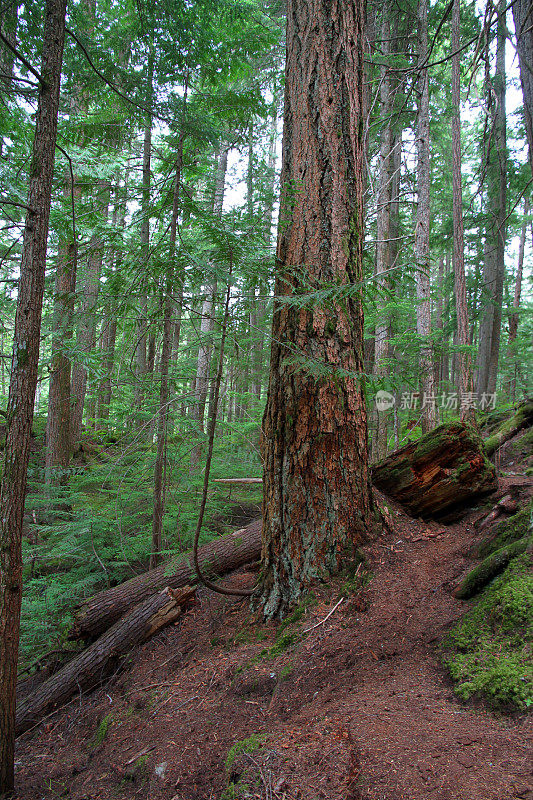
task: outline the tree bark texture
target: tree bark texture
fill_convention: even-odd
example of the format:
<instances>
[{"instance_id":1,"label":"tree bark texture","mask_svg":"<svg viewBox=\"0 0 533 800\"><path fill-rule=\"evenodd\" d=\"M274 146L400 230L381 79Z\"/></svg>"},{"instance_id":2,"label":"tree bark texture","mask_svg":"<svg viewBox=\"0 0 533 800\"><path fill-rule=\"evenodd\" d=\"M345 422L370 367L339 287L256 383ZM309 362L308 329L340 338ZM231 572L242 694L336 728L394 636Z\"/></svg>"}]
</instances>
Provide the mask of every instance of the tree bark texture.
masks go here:
<instances>
[{"instance_id":1,"label":"tree bark texture","mask_svg":"<svg viewBox=\"0 0 533 800\"><path fill-rule=\"evenodd\" d=\"M485 83L487 95L488 115L486 135L486 161L488 221L486 227L483 275L483 314L480 326L477 374L477 393L495 393L500 342L504 278L505 272L506 210L506 179L507 167L505 98L506 94L505 77L505 45L506 33L504 4L500 1L497 31L497 52L494 79L490 76L487 56L486 78Z\"/></svg>"},{"instance_id":2,"label":"tree bark texture","mask_svg":"<svg viewBox=\"0 0 533 800\"><path fill-rule=\"evenodd\" d=\"M512 5L513 15L517 44L517 49L522 90L524 118L528 143L530 167L533 175L533 24L530 0L516 0Z\"/></svg>"},{"instance_id":3,"label":"tree bark texture","mask_svg":"<svg viewBox=\"0 0 533 800\"><path fill-rule=\"evenodd\" d=\"M16 41L18 22L18 2L14 2L4 5L0 12L0 30L4 37L10 42L13 47L16 47ZM0 91L9 94L13 90L12 81L15 58L13 51L2 42L0 42ZM1 153L1 140L0 142L0 155Z\"/></svg>"},{"instance_id":4,"label":"tree bark texture","mask_svg":"<svg viewBox=\"0 0 533 800\"><path fill-rule=\"evenodd\" d=\"M387 299L385 295L390 287L390 272L397 250L393 241L396 227L393 218L396 200L395 191L399 189L397 155L400 144L398 134L394 129L393 112L397 83L389 66L385 64L380 67L380 116L385 122L380 137L380 164L377 195L377 223L376 266L375 270L377 294L376 301L376 310L377 320L375 329L373 374L378 380L386 376L389 358L389 343L391 332L391 323L390 314L387 310ZM388 426L390 414L386 411L380 411L376 406L374 410L375 428L372 438L372 461L377 461L386 456L388 440ZM392 8L388 2L382 10L383 17L381 32L381 52L383 57L389 57L394 51L391 26ZM394 25L394 39L398 27Z\"/></svg>"},{"instance_id":5,"label":"tree bark texture","mask_svg":"<svg viewBox=\"0 0 533 800\"><path fill-rule=\"evenodd\" d=\"M266 617L282 616L312 578L339 570L347 553L371 535L374 520L368 473L366 409L359 377L363 369L362 303L358 286L362 278L364 145L363 140L363 47L364 3L317 0L289 0L287 16L287 51L282 174L282 209L278 236L276 294L273 325L269 393L263 423L264 461L264 496L261 604ZM335 290L330 301L299 302L299 295L316 292L326 286Z\"/></svg>"},{"instance_id":6,"label":"tree bark texture","mask_svg":"<svg viewBox=\"0 0 533 800\"><path fill-rule=\"evenodd\" d=\"M206 295L202 305L200 328L200 344L198 353L196 383L195 382L196 404L195 411L199 433L204 434L205 407L208 393L209 373L211 358L213 349L212 336L214 325L215 304L217 289L217 279L214 273L212 279L205 287ZM222 214L229 147L223 144L218 157L213 197L213 214L220 218ZM194 469L200 461L202 449L201 443L195 446L191 454L191 467Z\"/></svg>"},{"instance_id":7,"label":"tree bark texture","mask_svg":"<svg viewBox=\"0 0 533 800\"><path fill-rule=\"evenodd\" d=\"M462 348L453 355L458 367L459 378L457 382L460 397L473 391L473 381L471 356L465 348L471 344L470 334L464 259L464 229L462 205L462 171L460 97L460 56L459 52L460 42L460 0L454 0L452 12L452 77L452 103L453 109L452 124L452 180L453 248L454 287L457 322L456 343ZM474 412L468 404L461 404L461 422L472 422Z\"/></svg>"},{"instance_id":8,"label":"tree bark texture","mask_svg":"<svg viewBox=\"0 0 533 800\"><path fill-rule=\"evenodd\" d=\"M472 426L455 422L439 426L416 442L406 445L372 468L372 482L378 489L402 503L413 515L427 517L443 513L473 497L493 491L497 486L495 468L486 457L480 436Z\"/></svg>"},{"instance_id":9,"label":"tree bark texture","mask_svg":"<svg viewBox=\"0 0 533 800\"><path fill-rule=\"evenodd\" d=\"M57 257L55 281L51 368L50 374L45 457L45 470L47 483L52 482L54 468L64 473L69 464L71 452L70 420L71 414L71 361L66 351L71 343L73 332L73 319L77 258L77 245L73 238L60 244ZM70 186L67 192L70 198Z\"/></svg>"},{"instance_id":10,"label":"tree bark texture","mask_svg":"<svg viewBox=\"0 0 533 800\"><path fill-rule=\"evenodd\" d=\"M104 251L104 244L100 233L96 233L91 237L89 254L85 267L78 275L78 281L80 285L81 303L76 341L79 349L87 356L93 351L96 343L96 315L100 286L100 280ZM77 446L80 440L87 387L88 370L84 363L74 363L72 371L72 386L71 390L72 402L71 431L73 449ZM98 181L95 209L101 224L106 224L110 197L110 181Z\"/></svg>"},{"instance_id":11,"label":"tree bark texture","mask_svg":"<svg viewBox=\"0 0 533 800\"><path fill-rule=\"evenodd\" d=\"M38 723L41 718L55 708L69 701L74 694L94 687L99 684L108 672L110 667L119 657L128 653L135 647L148 639L164 627L172 623L180 616L183 605L192 597L194 591L190 586L177 591L168 588L150 597L138 605L126 616L109 629L106 633L38 687L18 705L16 719L16 736L20 735Z\"/></svg>"},{"instance_id":12,"label":"tree bark texture","mask_svg":"<svg viewBox=\"0 0 533 800\"><path fill-rule=\"evenodd\" d=\"M118 586L103 591L86 601L77 613L70 635L70 639L84 639L98 637L133 607L166 586L177 588L198 582L192 559L192 552L190 551L148 572L135 577ZM221 575L259 558L261 547L261 519L257 519L246 527L205 545L199 549L199 561L202 571L209 576Z\"/></svg>"},{"instance_id":13,"label":"tree bark texture","mask_svg":"<svg viewBox=\"0 0 533 800\"><path fill-rule=\"evenodd\" d=\"M519 316L519 312L522 288L523 269L525 248L527 229L529 222L529 198L524 199L524 214L521 231L514 293L513 299L512 312L509 316L509 325L508 348L509 356L513 366L513 370L510 382L509 391L510 399L514 401L516 396L516 388L517 380L520 368L520 360L516 352L515 343L518 331Z\"/></svg>"},{"instance_id":14,"label":"tree bark texture","mask_svg":"<svg viewBox=\"0 0 533 800\"><path fill-rule=\"evenodd\" d=\"M417 303L417 333L420 340L420 365L422 408L422 430L424 434L436 426L436 412L433 355L431 340L431 295L430 228L430 182L431 178L430 147L429 73L426 67L428 48L428 0L419 0L418 14L419 60L420 70L418 82L419 103L418 108L417 139L417 193L418 199L415 234L416 283Z\"/></svg>"},{"instance_id":15,"label":"tree bark texture","mask_svg":"<svg viewBox=\"0 0 533 800\"><path fill-rule=\"evenodd\" d=\"M152 114L147 114L144 123L142 179L141 212L142 216L140 236L141 271L143 275L147 273L149 257L150 231L150 200L151 178ZM145 285L145 281L141 280L142 287L141 292L139 314L136 327L135 367L135 384L134 401L135 407L139 413L139 423L143 424L144 383L147 371L147 338L148 304ZM147 69L146 106L152 107L154 59L152 53L149 53Z\"/></svg>"},{"instance_id":16,"label":"tree bark texture","mask_svg":"<svg viewBox=\"0 0 533 800\"><path fill-rule=\"evenodd\" d=\"M7 431L4 468L0 490L0 641L2 656L0 660L0 794L14 788L14 761L15 697L22 587L22 566L21 541L30 439L36 386L50 208L65 25L66 0L47 0L44 17L44 31L41 73L43 80L40 85L30 172L29 189L15 323L10 389L7 410Z\"/></svg>"}]
</instances>

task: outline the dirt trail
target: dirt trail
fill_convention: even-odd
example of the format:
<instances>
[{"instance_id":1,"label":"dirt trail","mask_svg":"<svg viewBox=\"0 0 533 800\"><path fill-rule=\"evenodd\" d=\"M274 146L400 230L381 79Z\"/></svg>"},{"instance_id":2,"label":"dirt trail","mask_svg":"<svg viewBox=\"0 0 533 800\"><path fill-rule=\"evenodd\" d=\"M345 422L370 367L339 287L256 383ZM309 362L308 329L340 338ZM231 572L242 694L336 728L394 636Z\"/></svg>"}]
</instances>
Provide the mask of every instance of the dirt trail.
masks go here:
<instances>
[{"instance_id":1,"label":"dirt trail","mask_svg":"<svg viewBox=\"0 0 533 800\"><path fill-rule=\"evenodd\" d=\"M235 762L233 780L238 780L242 760L257 777L257 786L250 788L248 797L294 800L533 800L531 765L533 721L530 716L500 717L458 701L439 663L436 645L450 624L462 614L467 604L452 597L451 589L472 563L464 556L475 537L473 512L464 521L449 526L416 522L397 511L393 530L371 549L373 577L364 594L345 600L328 619L275 657L264 652L276 642L276 625L250 624L246 605L201 592L199 605L177 625L134 653L132 668L19 741L17 757L19 800L64 797L80 800L148 798L154 800L219 800L227 784L225 764L230 746L254 734L266 734L265 744L254 753ZM300 622L283 631L297 635L324 619L340 597L340 581L316 589L317 601ZM242 573L237 580L249 586L256 576ZM110 715L103 736L101 720Z\"/></svg>"}]
</instances>

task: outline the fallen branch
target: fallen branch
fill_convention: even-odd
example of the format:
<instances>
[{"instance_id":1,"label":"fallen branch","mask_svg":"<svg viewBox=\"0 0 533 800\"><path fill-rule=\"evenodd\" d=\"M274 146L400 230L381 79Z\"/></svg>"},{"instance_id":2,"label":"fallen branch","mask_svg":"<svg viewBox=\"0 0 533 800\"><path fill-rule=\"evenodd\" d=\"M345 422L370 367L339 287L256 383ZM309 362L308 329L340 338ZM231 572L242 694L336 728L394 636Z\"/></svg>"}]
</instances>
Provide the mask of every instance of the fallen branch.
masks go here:
<instances>
[{"instance_id":1,"label":"fallen branch","mask_svg":"<svg viewBox=\"0 0 533 800\"><path fill-rule=\"evenodd\" d=\"M336 609L340 606L344 599L345 598L341 598L331 610L324 619L317 623L311 627L303 631L303 633L308 633L313 630L324 624L332 615Z\"/></svg>"}]
</instances>

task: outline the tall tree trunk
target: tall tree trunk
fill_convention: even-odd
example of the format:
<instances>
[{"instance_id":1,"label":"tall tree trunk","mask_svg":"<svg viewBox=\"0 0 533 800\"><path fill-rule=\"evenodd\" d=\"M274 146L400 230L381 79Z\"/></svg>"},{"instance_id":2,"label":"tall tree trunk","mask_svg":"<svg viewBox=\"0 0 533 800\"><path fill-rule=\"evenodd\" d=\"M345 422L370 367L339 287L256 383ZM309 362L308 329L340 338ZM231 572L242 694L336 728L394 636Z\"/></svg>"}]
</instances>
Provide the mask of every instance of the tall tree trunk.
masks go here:
<instances>
[{"instance_id":1,"label":"tall tree trunk","mask_svg":"<svg viewBox=\"0 0 533 800\"><path fill-rule=\"evenodd\" d=\"M427 433L436 426L436 409L432 345L430 340L431 330L431 301L430 297L431 279L430 246L430 183L431 175L430 152L429 97L429 72L425 66L428 56L428 27L427 16L428 0L419 0L418 17L419 49L419 60L420 70L418 84L419 98L417 140L417 190L418 200L415 235L416 282L417 298L417 333L420 339L420 364L422 407L422 432Z\"/></svg>"},{"instance_id":2,"label":"tall tree trunk","mask_svg":"<svg viewBox=\"0 0 533 800\"><path fill-rule=\"evenodd\" d=\"M282 616L313 578L336 572L358 544L373 531L373 511L369 485L366 413L360 378L363 368L363 318L361 297L351 294L325 306L277 303L274 310L269 390L264 419L264 480L262 574L262 606L266 617ZM278 235L276 297L290 298L328 286L358 286L362 279L364 227L363 216L364 145L363 140L363 43L364 5L362 1L289 0L287 15L287 51L282 177L282 212Z\"/></svg>"},{"instance_id":3,"label":"tall tree trunk","mask_svg":"<svg viewBox=\"0 0 533 800\"><path fill-rule=\"evenodd\" d=\"M162 348L160 366L160 392L157 419L157 448L154 472L154 499L152 525L152 540L150 558L150 569L155 568L159 562L162 545L162 534L165 505L165 488L166 456L170 406L169 367L173 341L173 323L172 316L174 305L172 294L176 273L175 260L177 225L180 203L181 173L182 167L184 135L183 131L179 137L170 231L170 248L168 266L163 296L164 319ZM184 104L187 96L187 84L186 84Z\"/></svg>"},{"instance_id":4,"label":"tall tree trunk","mask_svg":"<svg viewBox=\"0 0 533 800\"><path fill-rule=\"evenodd\" d=\"M515 0L512 5L517 44L517 50L519 62L520 77L522 89L524 117L528 144L530 166L533 175L533 21L530 0Z\"/></svg>"},{"instance_id":5,"label":"tall tree trunk","mask_svg":"<svg viewBox=\"0 0 533 800\"><path fill-rule=\"evenodd\" d=\"M215 303L217 288L217 282L216 275L213 275L211 282L205 286L206 296L203 302L200 329L200 345L198 355L195 390L196 394L196 419L199 432L204 434L204 426L205 408L208 390L209 374L209 369L213 347L211 338L214 328ZM225 144L219 152L213 198L213 214L220 218L222 213L228 154L229 149ZM191 467L194 469L200 461L202 448L200 443L191 452Z\"/></svg>"},{"instance_id":6,"label":"tall tree trunk","mask_svg":"<svg viewBox=\"0 0 533 800\"><path fill-rule=\"evenodd\" d=\"M90 250L84 272L78 276L82 299L76 341L79 350L86 356L92 352L96 343L96 313L98 302L101 272L104 252L104 247L101 235L97 233L90 238ZM88 371L84 363L77 363L73 364L71 394L72 399L71 428L72 445L74 449L79 443L81 436L82 424L87 387ZM106 224L110 197L110 182L102 179L98 184L95 206L100 222Z\"/></svg>"},{"instance_id":7,"label":"tall tree trunk","mask_svg":"<svg viewBox=\"0 0 533 800\"><path fill-rule=\"evenodd\" d=\"M140 235L142 274L146 274L148 269L150 238L150 219L151 201L150 197L151 177L152 118L150 113L146 113L144 125L141 209L142 217ZM134 406L138 413L140 424L144 422L142 411L144 404L144 384L147 371L147 331L148 303L144 278L141 282L141 295L139 305L139 315L136 327L135 372ZM147 107L151 106L153 98L153 85L154 63L153 53L149 53L147 71L146 100Z\"/></svg>"},{"instance_id":8,"label":"tall tree trunk","mask_svg":"<svg viewBox=\"0 0 533 800\"><path fill-rule=\"evenodd\" d=\"M0 491L0 646L2 655L0 662L0 794L12 791L14 784L15 694L17 669L22 588L22 564L21 541L30 439L36 388L46 256L57 126L60 82L64 40L66 0L47 0L44 15L44 30L41 73L43 80L40 84L30 174L29 190L16 313L10 387L7 414L7 431L4 466Z\"/></svg>"},{"instance_id":9,"label":"tall tree trunk","mask_svg":"<svg viewBox=\"0 0 533 800\"><path fill-rule=\"evenodd\" d=\"M68 240L61 242L58 250L55 281L51 368L50 373L47 425L46 432L45 467L46 483L52 483L52 473L55 467L64 471L68 467L71 453L70 419L71 415L71 361L66 351L71 343L73 332L74 297L76 281L77 244L72 237ZM70 198L70 185L67 189Z\"/></svg>"},{"instance_id":10,"label":"tall tree trunk","mask_svg":"<svg viewBox=\"0 0 533 800\"><path fill-rule=\"evenodd\" d=\"M487 202L488 221L486 230L483 281L484 309L480 327L477 378L477 392L479 397L485 393L492 394L496 391L497 374L500 342L504 278L505 272L506 210L506 177L507 167L505 98L506 94L505 79L505 43L506 37L505 4L500 2L498 7L497 48L495 75L491 82L489 66L489 53L486 54L486 85L488 109L487 141L486 148Z\"/></svg>"},{"instance_id":11,"label":"tall tree trunk","mask_svg":"<svg viewBox=\"0 0 533 800\"><path fill-rule=\"evenodd\" d=\"M117 318L116 299L114 295L109 298L109 306L102 323L102 349L104 374L99 384L95 420L96 428L99 423L108 421L112 394L112 378L115 359L115 351L117 328ZM120 170L117 175L117 181L113 211L112 224L113 229L118 231L120 239L120 244L117 250L111 249L109 255L109 269L111 274L121 271L122 263L122 242L125 224L127 197L128 173L124 178L124 186L120 188Z\"/></svg>"},{"instance_id":12,"label":"tall tree trunk","mask_svg":"<svg viewBox=\"0 0 533 800\"><path fill-rule=\"evenodd\" d=\"M508 344L513 370L509 388L510 398L514 402L516 395L516 387L517 377L520 366L520 360L515 351L514 343L517 337L519 317L518 311L520 307L525 247L527 228L529 221L529 198L524 199L524 214L520 238L518 259L513 302L513 313L509 315L509 333Z\"/></svg>"},{"instance_id":13,"label":"tall tree trunk","mask_svg":"<svg viewBox=\"0 0 533 800\"><path fill-rule=\"evenodd\" d=\"M453 260L455 297L457 324L456 341L461 348L460 352L454 351L452 370L458 383L459 398L462 398L473 391L472 367L470 354L463 349L470 345L470 337L464 259L464 234L462 204L462 172L460 98L460 7L460 0L454 0L452 12L452 85L452 103L453 107L452 128L452 177L453 207ZM460 413L461 421L475 421L472 407L467 404L461 404Z\"/></svg>"},{"instance_id":14,"label":"tall tree trunk","mask_svg":"<svg viewBox=\"0 0 533 800\"><path fill-rule=\"evenodd\" d=\"M386 376L389 353L389 344L391 321L386 309L388 302L386 295L389 286L391 259L391 227L392 187L394 172L394 141L392 112L394 100L392 75L388 64L383 64L380 69L380 116L386 123L381 132L380 161L377 196L377 237L375 270L377 294L376 303L376 314L377 318L374 341L374 356L373 375L378 380ZM384 458L387 452L388 428L390 411L380 409L376 404L374 409L375 429L372 439L372 462ZM390 57L391 47L390 5L386 4L382 11L383 17L381 32L381 52L384 59Z\"/></svg>"},{"instance_id":15,"label":"tall tree trunk","mask_svg":"<svg viewBox=\"0 0 533 800\"><path fill-rule=\"evenodd\" d=\"M18 22L18 2L10 2L4 4L0 12L0 31L5 38L15 47ZM10 94L12 90L12 81L15 56L13 52L5 43L0 41L0 95L4 94ZM3 96L0 101L3 105L5 102ZM2 142L0 137L0 155Z\"/></svg>"},{"instance_id":16,"label":"tall tree trunk","mask_svg":"<svg viewBox=\"0 0 533 800\"><path fill-rule=\"evenodd\" d=\"M443 311L444 291L444 254L440 256L438 267L438 278L437 295L435 311L435 319L434 326L436 331L439 331L439 335L437 355L434 365L434 379L436 392L438 392L440 383L442 378L442 359L443 349L444 327Z\"/></svg>"}]
</instances>

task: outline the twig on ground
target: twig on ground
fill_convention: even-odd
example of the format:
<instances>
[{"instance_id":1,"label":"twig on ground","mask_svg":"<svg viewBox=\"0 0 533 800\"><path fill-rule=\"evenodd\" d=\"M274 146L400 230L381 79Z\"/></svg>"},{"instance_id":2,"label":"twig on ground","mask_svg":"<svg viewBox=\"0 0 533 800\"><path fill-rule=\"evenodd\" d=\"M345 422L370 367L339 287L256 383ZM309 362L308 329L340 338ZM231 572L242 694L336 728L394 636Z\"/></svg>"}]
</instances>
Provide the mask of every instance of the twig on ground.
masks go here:
<instances>
[{"instance_id":1,"label":"twig on ground","mask_svg":"<svg viewBox=\"0 0 533 800\"><path fill-rule=\"evenodd\" d=\"M336 609L340 606L344 599L345 598L341 598L331 610L323 620L317 623L311 627L303 631L303 633L308 633L318 627L325 623L332 615Z\"/></svg>"}]
</instances>

